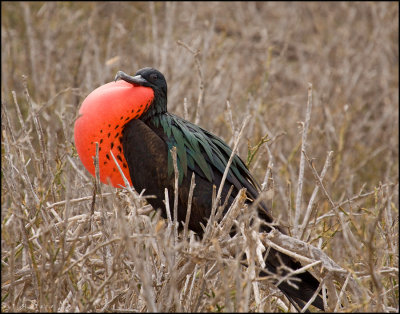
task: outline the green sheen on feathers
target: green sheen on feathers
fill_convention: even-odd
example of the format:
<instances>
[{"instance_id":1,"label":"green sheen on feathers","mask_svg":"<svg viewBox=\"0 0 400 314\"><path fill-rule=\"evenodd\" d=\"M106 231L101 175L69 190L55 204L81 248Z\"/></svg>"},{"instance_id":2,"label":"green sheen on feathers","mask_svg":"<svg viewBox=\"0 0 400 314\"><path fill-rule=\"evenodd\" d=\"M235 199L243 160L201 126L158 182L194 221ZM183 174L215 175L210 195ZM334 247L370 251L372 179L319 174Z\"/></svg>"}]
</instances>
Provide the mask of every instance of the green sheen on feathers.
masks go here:
<instances>
[{"instance_id":1,"label":"green sheen on feathers","mask_svg":"<svg viewBox=\"0 0 400 314\"><path fill-rule=\"evenodd\" d=\"M187 167L194 172L196 167L200 168L204 177L211 182L213 182L214 176L211 165L215 167L221 174L224 172L230 156L232 152L231 148L220 139L211 133L195 125L172 114L167 113L160 115L155 115L152 119L152 123L157 127L161 125L167 138L168 154L168 175L171 176L173 172L173 166L171 150L175 145L177 152L177 162L179 173L179 184L182 183L183 177L187 175ZM251 174L241 159L236 154L229 169L227 179L232 182L237 178L238 182L250 181L257 187L257 183L253 181ZM246 174L244 178L242 174Z\"/></svg>"}]
</instances>

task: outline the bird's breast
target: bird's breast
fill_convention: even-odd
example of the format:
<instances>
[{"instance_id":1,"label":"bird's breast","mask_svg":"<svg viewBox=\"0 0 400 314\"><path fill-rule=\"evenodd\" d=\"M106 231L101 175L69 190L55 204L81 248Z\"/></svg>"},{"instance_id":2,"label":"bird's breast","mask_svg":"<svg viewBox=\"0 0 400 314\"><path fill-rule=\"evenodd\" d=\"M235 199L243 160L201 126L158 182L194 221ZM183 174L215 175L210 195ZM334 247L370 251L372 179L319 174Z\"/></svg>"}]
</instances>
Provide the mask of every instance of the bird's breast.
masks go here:
<instances>
[{"instance_id":1,"label":"bird's breast","mask_svg":"<svg viewBox=\"0 0 400 314\"><path fill-rule=\"evenodd\" d=\"M88 95L83 102L79 111L79 116L75 123L74 131L75 145L79 156L86 169L94 176L95 172L94 158L96 154L96 142L99 146L99 153L98 157L101 182L112 185L116 187L125 186L123 179L118 168L120 167L124 175L132 185L128 165L125 159L124 150L122 143L122 132L128 122L133 119L137 119L148 109L154 96L153 90L147 87L135 86L129 83L122 81L117 81L106 84L98 88ZM112 157L112 154L116 159L116 163Z\"/></svg>"}]
</instances>

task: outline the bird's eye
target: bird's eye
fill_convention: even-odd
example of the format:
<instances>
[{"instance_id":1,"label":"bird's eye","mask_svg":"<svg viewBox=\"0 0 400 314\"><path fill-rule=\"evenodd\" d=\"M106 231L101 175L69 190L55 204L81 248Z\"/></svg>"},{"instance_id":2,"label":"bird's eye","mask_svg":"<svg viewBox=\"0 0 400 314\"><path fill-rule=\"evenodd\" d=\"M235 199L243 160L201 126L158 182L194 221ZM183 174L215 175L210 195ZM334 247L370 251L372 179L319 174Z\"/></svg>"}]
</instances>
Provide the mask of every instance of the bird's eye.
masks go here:
<instances>
[{"instance_id":1,"label":"bird's eye","mask_svg":"<svg viewBox=\"0 0 400 314\"><path fill-rule=\"evenodd\" d=\"M150 75L150 79L154 81L157 80L158 77L156 73L155 75L154 73Z\"/></svg>"}]
</instances>

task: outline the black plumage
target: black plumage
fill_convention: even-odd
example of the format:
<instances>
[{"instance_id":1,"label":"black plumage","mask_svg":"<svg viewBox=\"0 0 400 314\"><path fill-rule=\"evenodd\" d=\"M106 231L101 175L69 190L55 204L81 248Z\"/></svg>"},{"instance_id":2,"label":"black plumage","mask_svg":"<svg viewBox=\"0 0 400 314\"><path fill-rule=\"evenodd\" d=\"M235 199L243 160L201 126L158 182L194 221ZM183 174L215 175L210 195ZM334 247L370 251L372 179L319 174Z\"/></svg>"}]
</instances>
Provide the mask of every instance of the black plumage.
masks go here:
<instances>
[{"instance_id":1,"label":"black plumage","mask_svg":"<svg viewBox=\"0 0 400 314\"><path fill-rule=\"evenodd\" d=\"M136 190L147 189L145 194L157 196L147 200L155 209L160 208L165 218L164 188L174 192L174 182L172 158L170 149L175 146L177 150L177 163L179 172L178 221L185 221L191 176L195 173L196 186L193 196L191 215L188 227L200 235L204 232L200 224L207 225L207 218L211 215L213 186L219 187L225 169L232 151L230 147L218 137L196 125L177 116L167 112L167 86L164 76L158 71L152 68L140 69L133 78L119 70L115 79L122 79L133 84L149 87L154 90L154 98L148 110L138 119L131 120L124 126L122 140L124 155L128 165L131 178ZM259 194L259 186L239 156L235 155L222 191L221 199L224 201L232 184L234 188L228 200L228 209L241 188L246 188L249 202L256 199ZM313 295L320 283L310 273L306 272L296 276L302 281L297 283L299 290L283 282L278 286L296 307L302 307ZM266 260L266 267L269 272L277 273L282 263L294 270L301 268L301 264L288 256L271 249ZM263 231L270 232L268 224L274 222L265 204L260 202L258 206L258 214L267 223L262 225ZM323 310L323 303L321 297L317 296L313 305ZM282 269L281 275L286 275Z\"/></svg>"}]
</instances>

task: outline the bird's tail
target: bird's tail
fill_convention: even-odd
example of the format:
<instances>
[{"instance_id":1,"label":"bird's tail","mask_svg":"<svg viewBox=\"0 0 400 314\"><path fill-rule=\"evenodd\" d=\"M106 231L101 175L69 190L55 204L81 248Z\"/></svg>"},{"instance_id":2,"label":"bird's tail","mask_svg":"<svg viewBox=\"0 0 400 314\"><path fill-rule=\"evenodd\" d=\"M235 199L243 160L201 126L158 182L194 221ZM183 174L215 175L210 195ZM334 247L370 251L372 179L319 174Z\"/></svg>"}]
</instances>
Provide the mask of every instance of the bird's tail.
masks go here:
<instances>
[{"instance_id":1,"label":"bird's tail","mask_svg":"<svg viewBox=\"0 0 400 314\"><path fill-rule=\"evenodd\" d=\"M288 280L284 280L277 286L287 297L294 306L300 311L309 300L313 297L319 286L319 281L308 272L303 272L289 277ZM302 266L299 262L295 261L290 257L282 253L270 248L266 261L266 272L263 272L262 275L267 275L272 273L280 275L281 277L285 276L290 272L289 268L293 271L301 268ZM312 305L324 311L323 301L319 292L312 304Z\"/></svg>"},{"instance_id":2,"label":"bird's tail","mask_svg":"<svg viewBox=\"0 0 400 314\"><path fill-rule=\"evenodd\" d=\"M312 298L319 287L319 282L313 275L308 272L303 272L289 277L288 280L284 280L277 286L298 310L302 309L307 302ZM266 251L267 257L265 258L266 266L266 271L261 274L262 275L275 274L280 275L281 278L287 275L292 271L295 271L303 267L302 265L291 257L280 252L272 248ZM267 224L266 224L261 227L263 232L270 232L271 228L268 223L272 223L272 219L266 206L263 202L258 203L259 215ZM323 301L321 295L320 291L312 303L312 305L324 311ZM285 234L285 232L279 226L275 226L278 230Z\"/></svg>"}]
</instances>

